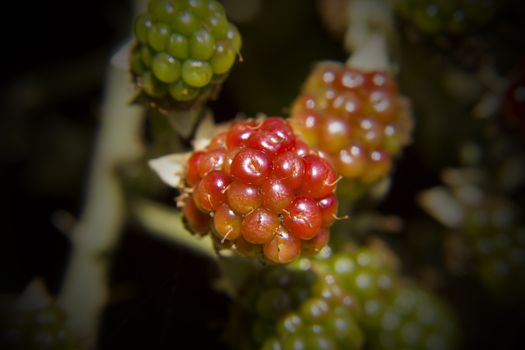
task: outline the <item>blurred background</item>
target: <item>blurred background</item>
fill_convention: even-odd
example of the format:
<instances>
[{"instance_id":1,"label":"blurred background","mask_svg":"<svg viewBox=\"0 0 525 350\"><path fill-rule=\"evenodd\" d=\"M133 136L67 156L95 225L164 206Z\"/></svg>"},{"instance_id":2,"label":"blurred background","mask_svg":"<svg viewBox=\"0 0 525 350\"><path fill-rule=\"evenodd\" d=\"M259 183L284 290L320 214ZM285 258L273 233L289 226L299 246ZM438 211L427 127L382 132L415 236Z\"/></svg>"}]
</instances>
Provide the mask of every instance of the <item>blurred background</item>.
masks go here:
<instances>
[{"instance_id":1,"label":"blurred background","mask_svg":"<svg viewBox=\"0 0 525 350\"><path fill-rule=\"evenodd\" d=\"M417 201L422 191L445 186L453 195L459 184L473 184L491 195L512 204L515 219L511 224L523 234L523 178L525 122L525 46L524 7L520 1L455 1L412 0L394 4L394 22L389 44L401 92L412 100L416 125L413 144L404 150L394 170L389 194L373 209L376 213L400 217L404 224L400 232L379 234L399 255L407 274L421 281L445 299L458 314L466 349L523 348L523 284L517 287L477 268L486 263L484 256L468 246L478 245L451 231L461 231L435 219L440 209ZM0 154L3 201L0 286L3 293L18 294L36 277L42 276L51 294L58 294L69 256L68 235L82 211L97 133L100 126L100 108L105 92L105 81L111 57L130 37L134 12L133 2L95 0L85 4L62 1L12 4L3 23L5 64L1 84ZM111 296L100 327L100 349L119 347L168 349L188 343L197 348L227 348L220 342L231 299L211 286L219 272L215 262L182 246L151 236L129 216L116 249L111 252ZM345 25L336 25L339 1L224 0L226 11L243 35L242 62L235 65L218 98L209 104L217 121L230 120L238 114L286 115L314 63L323 60L345 61L348 55L343 44ZM137 194L174 207L175 190L165 187L144 164L149 157L190 149L188 140L179 140L158 116L144 119L143 136L147 151L143 158L117 169L126 193ZM483 175L481 181L462 172L459 181L443 175L445 169L478 169ZM155 128L166 128L163 140L151 138ZM452 16L435 16L445 7ZM460 7L464 22L455 12ZM510 249L500 255L511 256ZM515 273L522 279L523 270Z\"/></svg>"}]
</instances>

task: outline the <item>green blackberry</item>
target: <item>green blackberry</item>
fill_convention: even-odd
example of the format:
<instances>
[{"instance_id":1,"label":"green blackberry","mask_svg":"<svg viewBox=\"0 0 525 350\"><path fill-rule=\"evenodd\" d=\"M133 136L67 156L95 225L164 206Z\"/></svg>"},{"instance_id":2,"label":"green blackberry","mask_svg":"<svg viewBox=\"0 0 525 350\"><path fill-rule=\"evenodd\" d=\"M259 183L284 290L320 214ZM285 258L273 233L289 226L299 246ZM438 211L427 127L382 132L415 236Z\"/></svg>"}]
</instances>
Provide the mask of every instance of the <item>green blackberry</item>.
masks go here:
<instances>
[{"instance_id":1,"label":"green blackberry","mask_svg":"<svg viewBox=\"0 0 525 350\"><path fill-rule=\"evenodd\" d=\"M131 56L131 71L142 98L160 108L168 110L189 101L193 101L200 97L205 98L228 74L241 48L241 37L236 27L228 21L223 6L216 0L150 0L146 11L135 20L134 29L136 40Z\"/></svg>"},{"instance_id":2,"label":"green blackberry","mask_svg":"<svg viewBox=\"0 0 525 350\"><path fill-rule=\"evenodd\" d=\"M314 272L314 269L293 269L282 267L273 267L263 271L257 278L256 282L250 281L249 287L244 294L243 313L246 320L244 324L248 326L247 336L243 340L242 348L254 349L361 349L364 340L362 331L357 321L360 314L360 310L355 298L345 292L334 275Z\"/></svg>"},{"instance_id":3,"label":"green blackberry","mask_svg":"<svg viewBox=\"0 0 525 350\"><path fill-rule=\"evenodd\" d=\"M407 285L396 289L391 298L383 301L382 309L374 324L370 327L370 349L374 350L415 349L435 350L442 349L453 349L457 347L456 321L446 306L439 300L428 292L418 287Z\"/></svg>"},{"instance_id":4,"label":"green blackberry","mask_svg":"<svg viewBox=\"0 0 525 350\"><path fill-rule=\"evenodd\" d=\"M316 259L313 263L316 268L327 273L335 275L340 279L342 287L356 295L363 304L372 298L387 295L392 291L395 286L396 280L395 270L389 265L386 258L382 256L380 252L368 247L361 247L352 252L348 253L343 252L335 253L329 257Z\"/></svg>"},{"instance_id":5,"label":"green blackberry","mask_svg":"<svg viewBox=\"0 0 525 350\"><path fill-rule=\"evenodd\" d=\"M489 23L495 16L502 7L505 1L493 0L455 0L451 1L447 0L395 0L395 7L397 12L402 19L424 35L459 35L472 32Z\"/></svg>"},{"instance_id":6,"label":"green blackberry","mask_svg":"<svg viewBox=\"0 0 525 350\"><path fill-rule=\"evenodd\" d=\"M517 225L511 208L499 203L494 203L476 208L471 208L467 216L464 232L466 236L467 243L470 247L477 274L483 283L491 290L506 295L521 295L525 290L525 227Z\"/></svg>"},{"instance_id":7,"label":"green blackberry","mask_svg":"<svg viewBox=\"0 0 525 350\"><path fill-rule=\"evenodd\" d=\"M69 350L78 349L72 336L65 326L65 316L55 305L49 305L27 312L23 312L13 316L8 320L4 330L3 339L9 348L24 350Z\"/></svg>"}]
</instances>

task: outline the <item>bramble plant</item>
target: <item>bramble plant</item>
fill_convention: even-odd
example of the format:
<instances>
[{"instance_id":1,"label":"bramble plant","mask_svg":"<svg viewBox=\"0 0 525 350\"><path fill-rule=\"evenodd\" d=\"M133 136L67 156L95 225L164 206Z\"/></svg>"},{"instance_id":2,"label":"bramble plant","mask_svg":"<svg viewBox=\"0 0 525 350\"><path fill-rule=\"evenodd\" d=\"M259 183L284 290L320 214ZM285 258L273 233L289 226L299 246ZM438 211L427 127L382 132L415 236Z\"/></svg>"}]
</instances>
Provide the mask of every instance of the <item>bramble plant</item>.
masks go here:
<instances>
[{"instance_id":1,"label":"bramble plant","mask_svg":"<svg viewBox=\"0 0 525 350\"><path fill-rule=\"evenodd\" d=\"M502 18L507 3L487 0L317 0L318 6L300 1L138 0L129 30L130 38L111 59L99 133L82 211L78 221L58 210L49 221L66 233L70 254L59 286L47 286L46 278L36 278L15 301L8 299L18 316L0 320L9 345L17 349L92 349L119 346L111 337L123 333L128 346L142 336L152 348L169 343L141 331L151 328L174 341L167 348L190 339L192 347L215 347L248 350L312 350L479 349L495 331L507 335L507 322L496 325L488 322L511 309L519 321L525 286L525 234L523 222L525 94L523 60L505 45L522 48L524 5L511 22ZM134 284L127 272L140 274L144 285ZM493 40L499 33L510 33L508 40ZM127 249L140 249L144 255L127 255ZM129 303L135 310L110 306ZM147 305L135 302L146 295ZM127 231L141 234L122 236Z\"/></svg>"}]
</instances>

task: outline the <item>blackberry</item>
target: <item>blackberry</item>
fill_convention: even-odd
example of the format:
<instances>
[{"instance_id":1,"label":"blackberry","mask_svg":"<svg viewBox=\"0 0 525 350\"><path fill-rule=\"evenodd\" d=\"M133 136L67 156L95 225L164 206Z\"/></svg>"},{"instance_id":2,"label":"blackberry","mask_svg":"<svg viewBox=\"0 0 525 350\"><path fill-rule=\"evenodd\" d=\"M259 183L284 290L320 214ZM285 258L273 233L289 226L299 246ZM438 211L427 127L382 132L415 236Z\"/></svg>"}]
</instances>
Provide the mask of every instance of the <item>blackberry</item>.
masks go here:
<instances>
[{"instance_id":1,"label":"blackberry","mask_svg":"<svg viewBox=\"0 0 525 350\"><path fill-rule=\"evenodd\" d=\"M490 22L504 5L505 1L491 0L456 0L450 1L434 0L412 1L396 0L395 7L400 17L424 35L460 35L473 32L477 30Z\"/></svg>"},{"instance_id":2,"label":"blackberry","mask_svg":"<svg viewBox=\"0 0 525 350\"><path fill-rule=\"evenodd\" d=\"M472 256L476 271L482 282L491 290L506 296L520 296L525 290L525 228L517 223L511 208L499 201L495 201L469 209L463 230L467 243L471 248Z\"/></svg>"},{"instance_id":3,"label":"blackberry","mask_svg":"<svg viewBox=\"0 0 525 350\"><path fill-rule=\"evenodd\" d=\"M389 265L384 257L377 251L368 247L361 247L352 252L341 252L335 253L327 258L322 258L316 259L313 263L316 268L325 272L336 275L340 278L342 286L348 291L352 291L359 299L363 303L370 298L385 295L391 292L395 285L396 278L394 269Z\"/></svg>"},{"instance_id":4,"label":"blackberry","mask_svg":"<svg viewBox=\"0 0 525 350\"><path fill-rule=\"evenodd\" d=\"M252 120L240 120L233 123L228 130L215 136L205 150L193 152L187 163L180 203L190 230L200 234L206 234L210 232L218 249L230 248L244 255L259 256L271 263L289 263L302 254L315 254L328 243L328 229L336 218L337 200L333 194L337 180L335 171L328 161L319 156L317 152L310 149L297 138L288 122L281 118L271 117L260 121Z\"/></svg>"},{"instance_id":5,"label":"blackberry","mask_svg":"<svg viewBox=\"0 0 525 350\"><path fill-rule=\"evenodd\" d=\"M49 349L50 350L72 350L78 348L72 335L65 325L65 317L61 310L53 305L49 305L30 311L25 311L10 317L5 326L3 335L10 349L39 350Z\"/></svg>"},{"instance_id":6,"label":"blackberry","mask_svg":"<svg viewBox=\"0 0 525 350\"><path fill-rule=\"evenodd\" d=\"M385 178L392 167L392 160L410 140L411 122L407 100L399 95L397 85L388 73L379 71L363 72L336 62L320 62L313 70L303 87L301 94L294 102L291 113L291 120L295 130L302 135L310 146L322 150L331 161L339 174L343 176L348 187L354 186L365 187Z\"/></svg>"},{"instance_id":7,"label":"blackberry","mask_svg":"<svg viewBox=\"0 0 525 350\"><path fill-rule=\"evenodd\" d=\"M363 309L361 320L362 324L367 327L374 323L379 316L384 301L390 297L397 287L398 281L398 276L394 264L390 262L385 253L376 248L368 247L359 247L343 252L337 252L326 257L322 256L312 261L315 269L331 275L337 276L344 290L355 295Z\"/></svg>"},{"instance_id":8,"label":"blackberry","mask_svg":"<svg viewBox=\"0 0 525 350\"><path fill-rule=\"evenodd\" d=\"M360 311L355 298L344 292L337 279L334 275L317 273L310 269L292 269L285 267L275 267L261 271L255 280L248 283L248 289L244 294L244 304L242 309L245 320L244 324L248 327L247 336L242 341L245 349L361 349L364 341L363 333L358 321Z\"/></svg>"},{"instance_id":9,"label":"blackberry","mask_svg":"<svg viewBox=\"0 0 525 350\"><path fill-rule=\"evenodd\" d=\"M456 321L448 308L439 300L428 292L415 286L406 285L396 289L390 299L384 301L380 315L370 329L370 349L374 350L407 349L445 350L457 348L457 341L458 337L456 325Z\"/></svg>"},{"instance_id":10,"label":"blackberry","mask_svg":"<svg viewBox=\"0 0 525 350\"><path fill-rule=\"evenodd\" d=\"M205 98L222 82L231 69L241 48L241 37L235 25L229 22L221 4L214 0L150 0L146 12L136 18L134 28L136 42L131 53L131 71L135 82L140 91L140 97L152 104L163 109L169 110L200 97Z\"/></svg>"}]
</instances>

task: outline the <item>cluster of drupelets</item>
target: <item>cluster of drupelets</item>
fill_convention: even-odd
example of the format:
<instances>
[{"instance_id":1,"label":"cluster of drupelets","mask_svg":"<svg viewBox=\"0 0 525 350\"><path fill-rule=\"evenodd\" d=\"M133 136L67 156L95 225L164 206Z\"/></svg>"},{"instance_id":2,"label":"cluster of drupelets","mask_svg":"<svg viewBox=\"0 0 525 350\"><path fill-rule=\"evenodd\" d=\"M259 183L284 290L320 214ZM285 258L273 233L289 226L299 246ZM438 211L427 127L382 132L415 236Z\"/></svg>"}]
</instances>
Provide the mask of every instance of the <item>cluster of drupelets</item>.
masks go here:
<instances>
[{"instance_id":1,"label":"cluster of drupelets","mask_svg":"<svg viewBox=\"0 0 525 350\"><path fill-rule=\"evenodd\" d=\"M236 27L227 20L222 4L214 0L154 0L149 2L147 12L139 16L135 22L135 33L137 41L132 51L131 60L131 69L138 87L149 99L163 105L163 99L168 96L171 101L180 102L193 100L201 95L211 86L218 84L224 80L233 65L241 47L241 37Z\"/></svg>"},{"instance_id":2,"label":"cluster of drupelets","mask_svg":"<svg viewBox=\"0 0 525 350\"><path fill-rule=\"evenodd\" d=\"M392 168L392 159L410 139L410 119L407 101L399 95L397 84L388 73L381 71L366 72L335 62L324 62L316 66L293 105L291 116L294 127L311 146L321 149L332 161L338 173L347 179L367 185L378 181L386 176Z\"/></svg>"},{"instance_id":3,"label":"cluster of drupelets","mask_svg":"<svg viewBox=\"0 0 525 350\"><path fill-rule=\"evenodd\" d=\"M329 234L328 229L336 217L338 202L334 192L337 180L337 175L330 163L296 137L289 123L283 118L270 117L262 120L240 120L233 123L228 130L217 134L211 141L206 149L192 153L188 161L182 191L181 203L186 221L192 230L201 234L210 232L218 245L233 249L247 256L261 256L270 262L285 263L293 261L303 253L312 255L326 245Z\"/></svg>"},{"instance_id":4,"label":"cluster of drupelets","mask_svg":"<svg viewBox=\"0 0 525 350\"><path fill-rule=\"evenodd\" d=\"M237 330L229 335L229 340L237 349L361 349L365 348L389 350L400 349L452 349L457 346L456 321L444 304L425 290L402 278L385 259L379 250L368 248L360 248L350 252L339 252L327 257L299 261L290 265L270 268L248 281L232 314L231 328ZM238 332L239 324L244 325L244 332Z\"/></svg>"}]
</instances>

